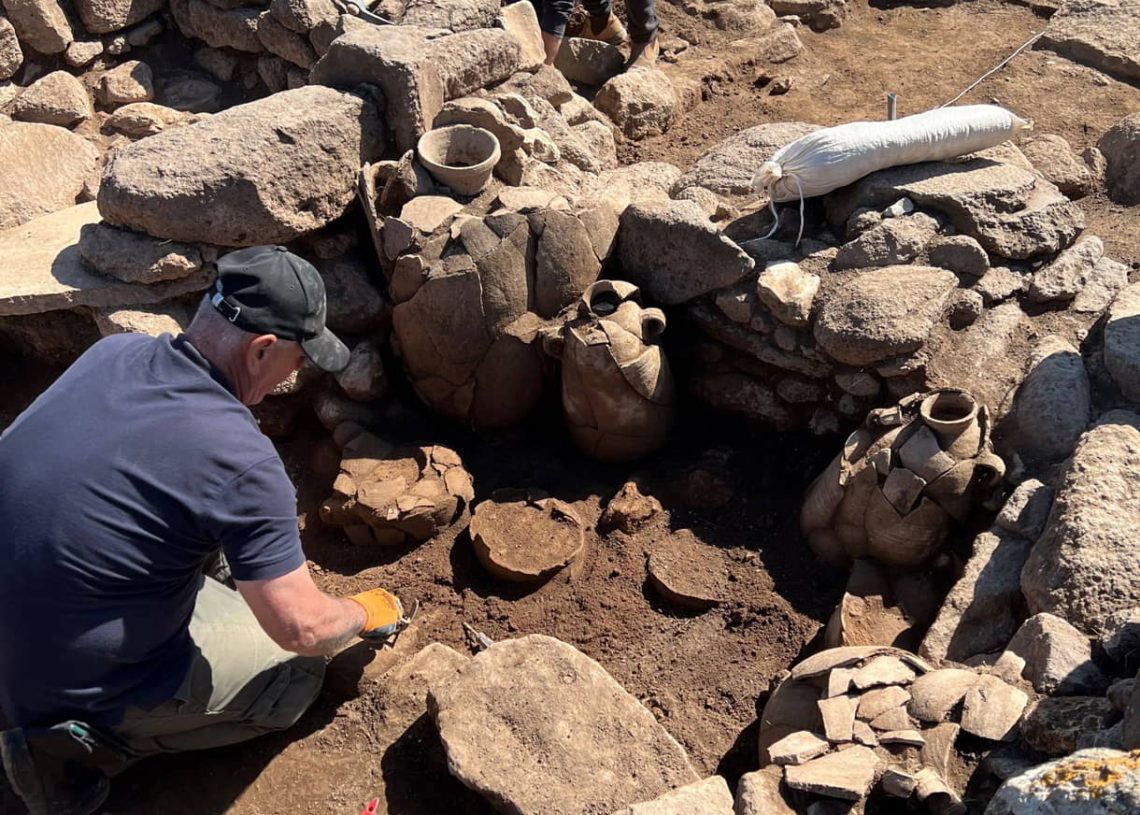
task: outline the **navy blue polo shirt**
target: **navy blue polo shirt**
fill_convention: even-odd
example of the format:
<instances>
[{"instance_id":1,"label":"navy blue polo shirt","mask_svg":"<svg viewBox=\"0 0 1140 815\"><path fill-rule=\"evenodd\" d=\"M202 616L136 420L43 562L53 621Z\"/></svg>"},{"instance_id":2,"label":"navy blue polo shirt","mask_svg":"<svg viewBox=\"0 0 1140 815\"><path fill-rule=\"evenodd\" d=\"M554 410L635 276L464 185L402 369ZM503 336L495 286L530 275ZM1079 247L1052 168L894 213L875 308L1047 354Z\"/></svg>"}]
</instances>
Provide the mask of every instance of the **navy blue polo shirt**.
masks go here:
<instances>
[{"instance_id":1,"label":"navy blue polo shirt","mask_svg":"<svg viewBox=\"0 0 1140 815\"><path fill-rule=\"evenodd\" d=\"M220 373L186 339L126 334L107 337L92 346L0 436L0 709L13 726L54 723L73 716L104 727L117 725L129 704L149 709L171 698L185 676L193 653L188 628L205 560L221 547L237 580L269 579L289 573L305 563L298 532L295 492L275 449Z\"/></svg>"}]
</instances>

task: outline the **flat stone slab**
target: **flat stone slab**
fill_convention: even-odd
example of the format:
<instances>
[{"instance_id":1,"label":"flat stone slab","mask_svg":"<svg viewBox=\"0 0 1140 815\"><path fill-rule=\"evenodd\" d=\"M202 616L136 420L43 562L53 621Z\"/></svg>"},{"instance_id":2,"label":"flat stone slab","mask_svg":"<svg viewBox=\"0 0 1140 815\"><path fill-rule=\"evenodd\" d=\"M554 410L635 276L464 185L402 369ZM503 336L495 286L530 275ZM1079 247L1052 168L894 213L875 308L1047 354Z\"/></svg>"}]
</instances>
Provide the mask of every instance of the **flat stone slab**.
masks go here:
<instances>
[{"instance_id":1,"label":"flat stone slab","mask_svg":"<svg viewBox=\"0 0 1140 815\"><path fill-rule=\"evenodd\" d=\"M1108 73L1131 79L1140 79L1140 0L1066 0L1051 19L1040 44L1065 56Z\"/></svg>"},{"instance_id":2,"label":"flat stone slab","mask_svg":"<svg viewBox=\"0 0 1140 815\"><path fill-rule=\"evenodd\" d=\"M671 791L652 801L632 805L618 811L613 815L732 815L734 802L727 783L723 777L714 775L700 781Z\"/></svg>"},{"instance_id":3,"label":"flat stone slab","mask_svg":"<svg viewBox=\"0 0 1140 815\"><path fill-rule=\"evenodd\" d=\"M210 264L184 278L147 285L129 284L94 272L80 257L78 246L82 226L99 222L101 218L95 202L88 202L46 215L0 233L0 255L4 260L0 273L0 316L26 315L78 306L117 307L151 304L206 289L214 277L214 267Z\"/></svg>"},{"instance_id":4,"label":"flat stone slab","mask_svg":"<svg viewBox=\"0 0 1140 815\"><path fill-rule=\"evenodd\" d=\"M808 731L799 731L786 736L768 747L772 762L778 765L795 765L802 764L827 752L832 748L829 742Z\"/></svg>"},{"instance_id":5,"label":"flat stone slab","mask_svg":"<svg viewBox=\"0 0 1140 815\"><path fill-rule=\"evenodd\" d=\"M788 787L840 799L855 801L865 796L874 784L880 761L873 750L864 746L856 746L838 753L833 753L810 761L805 764L786 768L785 781Z\"/></svg>"},{"instance_id":6,"label":"flat stone slab","mask_svg":"<svg viewBox=\"0 0 1140 815\"><path fill-rule=\"evenodd\" d=\"M980 676L978 682L966 693L961 723L962 729L974 735L993 740L1004 740L1018 722L1029 698L1026 693L992 676Z\"/></svg>"},{"instance_id":7,"label":"flat stone slab","mask_svg":"<svg viewBox=\"0 0 1140 815\"><path fill-rule=\"evenodd\" d=\"M547 579L569 564L581 554L585 543L584 524L568 505L544 494L522 490L500 490L477 507L471 521L470 532L476 554L482 565L496 578L516 582L535 582Z\"/></svg>"},{"instance_id":8,"label":"flat stone slab","mask_svg":"<svg viewBox=\"0 0 1140 815\"><path fill-rule=\"evenodd\" d=\"M670 604L702 612L718 605L724 600L727 578L724 561L717 549L701 543L687 530L680 530L667 538L655 543L648 560L648 571L650 583L658 594Z\"/></svg>"},{"instance_id":9,"label":"flat stone slab","mask_svg":"<svg viewBox=\"0 0 1140 815\"><path fill-rule=\"evenodd\" d=\"M561 812L606 815L639 802L651 801L676 788L699 781L682 747L666 732L645 706L627 692L596 662L566 643L541 634L501 641L474 657L455 682L429 690L428 705L445 748L451 773L465 785L490 800L499 811L519 815L548 815Z\"/></svg>"}]
</instances>

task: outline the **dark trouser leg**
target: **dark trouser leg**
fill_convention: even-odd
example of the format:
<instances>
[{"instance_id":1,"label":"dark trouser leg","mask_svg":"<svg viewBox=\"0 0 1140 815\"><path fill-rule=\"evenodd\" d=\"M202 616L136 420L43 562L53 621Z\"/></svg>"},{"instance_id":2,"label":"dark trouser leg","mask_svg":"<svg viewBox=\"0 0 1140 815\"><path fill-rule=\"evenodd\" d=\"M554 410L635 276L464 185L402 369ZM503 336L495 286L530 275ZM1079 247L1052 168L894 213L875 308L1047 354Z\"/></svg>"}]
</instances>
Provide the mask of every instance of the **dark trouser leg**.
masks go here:
<instances>
[{"instance_id":1,"label":"dark trouser leg","mask_svg":"<svg viewBox=\"0 0 1140 815\"><path fill-rule=\"evenodd\" d=\"M611 0L581 0L581 4L584 11L593 19L598 20L606 18L610 15L612 7Z\"/></svg>"},{"instance_id":2,"label":"dark trouser leg","mask_svg":"<svg viewBox=\"0 0 1140 815\"><path fill-rule=\"evenodd\" d=\"M635 43L645 43L652 39L656 34L659 27L659 22L655 9L655 0L627 0L626 5L629 19L628 30L631 40Z\"/></svg>"}]
</instances>

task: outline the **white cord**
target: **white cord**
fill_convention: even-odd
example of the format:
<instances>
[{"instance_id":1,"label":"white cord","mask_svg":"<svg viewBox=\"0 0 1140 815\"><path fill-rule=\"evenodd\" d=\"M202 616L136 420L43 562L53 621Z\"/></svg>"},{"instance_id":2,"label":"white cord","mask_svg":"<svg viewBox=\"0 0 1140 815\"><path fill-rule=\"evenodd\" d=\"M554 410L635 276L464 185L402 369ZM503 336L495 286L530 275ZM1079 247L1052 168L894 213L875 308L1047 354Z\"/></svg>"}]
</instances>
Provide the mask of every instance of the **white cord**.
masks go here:
<instances>
[{"instance_id":1,"label":"white cord","mask_svg":"<svg viewBox=\"0 0 1140 815\"><path fill-rule=\"evenodd\" d=\"M952 105L990 76L995 73L1006 65L1019 54L1042 37L1045 32L1044 30L1034 35L996 66L992 69L984 74L954 98L939 107L941 108Z\"/></svg>"}]
</instances>

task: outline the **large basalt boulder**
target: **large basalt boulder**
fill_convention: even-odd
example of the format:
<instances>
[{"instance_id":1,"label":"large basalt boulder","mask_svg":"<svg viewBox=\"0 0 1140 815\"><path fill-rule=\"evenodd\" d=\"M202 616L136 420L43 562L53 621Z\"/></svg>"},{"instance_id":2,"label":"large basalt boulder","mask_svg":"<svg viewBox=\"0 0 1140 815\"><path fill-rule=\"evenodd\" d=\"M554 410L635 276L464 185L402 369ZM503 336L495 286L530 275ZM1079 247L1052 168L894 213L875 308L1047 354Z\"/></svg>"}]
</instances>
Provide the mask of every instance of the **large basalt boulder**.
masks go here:
<instances>
[{"instance_id":1,"label":"large basalt boulder","mask_svg":"<svg viewBox=\"0 0 1140 815\"><path fill-rule=\"evenodd\" d=\"M75 38L75 33L61 3L56 0L3 0L3 7L22 44L43 54L61 54Z\"/></svg>"},{"instance_id":2,"label":"large basalt boulder","mask_svg":"<svg viewBox=\"0 0 1140 815\"><path fill-rule=\"evenodd\" d=\"M500 4L495 0L408 0L400 24L431 28L448 29L454 32L493 27L499 14Z\"/></svg>"},{"instance_id":3,"label":"large basalt boulder","mask_svg":"<svg viewBox=\"0 0 1140 815\"><path fill-rule=\"evenodd\" d=\"M656 798L676 788L699 780L681 747L656 720L646 707L628 693L597 663L566 643L540 634L496 643L473 658L454 683L429 691L428 706L438 728L452 774L500 810L518 815L547 815L556 812L608 815L626 806Z\"/></svg>"},{"instance_id":4,"label":"large basalt boulder","mask_svg":"<svg viewBox=\"0 0 1140 815\"><path fill-rule=\"evenodd\" d=\"M0 15L0 81L6 80L13 76L23 63L23 52L16 32L8 18Z\"/></svg>"},{"instance_id":5,"label":"large basalt boulder","mask_svg":"<svg viewBox=\"0 0 1140 815\"><path fill-rule=\"evenodd\" d=\"M220 8L205 0L189 0L188 11L188 24L192 34L215 48L227 47L239 51L256 54L264 50L257 35L258 21L261 13L260 9L247 6L241 6L231 9Z\"/></svg>"},{"instance_id":6,"label":"large basalt boulder","mask_svg":"<svg viewBox=\"0 0 1140 815\"><path fill-rule=\"evenodd\" d=\"M1049 612L1066 620L1087 634L1095 632L1100 621L1113 612L1140 604L1140 573L1135 568L1136 517L1140 517L1140 485L1134 476L1140 467L1140 415L1125 411L1112 411L1103 415L1093 428L1081 437L1057 493L1046 528L1022 570L1021 585L1031 612Z\"/></svg>"},{"instance_id":7,"label":"large basalt boulder","mask_svg":"<svg viewBox=\"0 0 1140 815\"><path fill-rule=\"evenodd\" d=\"M856 209L863 207L880 209L906 196L920 207L944 213L959 232L972 236L991 254L1014 259L1024 259L1058 252L1072 243L1085 225L1084 213L1053 185L1036 175L1022 156L1024 166L984 155L955 164L932 162L894 167L874 173L825 197L830 221L835 227L843 227Z\"/></svg>"},{"instance_id":8,"label":"large basalt boulder","mask_svg":"<svg viewBox=\"0 0 1140 815\"><path fill-rule=\"evenodd\" d=\"M1140 113L1133 113L1123 118L1105 133L1098 143L1098 147L1104 155L1106 162L1106 181L1110 195L1114 201L1127 205L1140 203Z\"/></svg>"},{"instance_id":9,"label":"large basalt boulder","mask_svg":"<svg viewBox=\"0 0 1140 815\"><path fill-rule=\"evenodd\" d=\"M1119 813L1140 811L1140 754L1098 748L1082 750L1066 757L1038 765L1006 781L993 797L985 810L985 815L1115 815Z\"/></svg>"},{"instance_id":10,"label":"large basalt boulder","mask_svg":"<svg viewBox=\"0 0 1140 815\"><path fill-rule=\"evenodd\" d=\"M755 269L755 261L711 223L694 201L645 202L628 206L622 215L619 239L619 256L624 277L647 293L652 300L667 305L676 305L740 281Z\"/></svg>"},{"instance_id":11,"label":"large basalt boulder","mask_svg":"<svg viewBox=\"0 0 1140 815\"><path fill-rule=\"evenodd\" d=\"M1126 79L1140 80L1140 3L1135 0L1065 0L1046 28L1041 41L1042 45L1074 60Z\"/></svg>"},{"instance_id":12,"label":"large basalt boulder","mask_svg":"<svg viewBox=\"0 0 1140 815\"><path fill-rule=\"evenodd\" d=\"M1070 145L1063 137L1050 134L1042 134L1025 139L1020 146L1022 151L1038 171L1070 198L1078 199L1090 194L1096 189L1097 183L1096 175L1088 165L1074 154Z\"/></svg>"},{"instance_id":13,"label":"large basalt boulder","mask_svg":"<svg viewBox=\"0 0 1140 815\"><path fill-rule=\"evenodd\" d=\"M100 211L108 223L169 239L232 246L285 243L342 215L354 198L359 168L380 151L382 127L372 103L358 96L323 87L305 87L239 106L190 126L164 132L114 152L105 167L98 199Z\"/></svg>"},{"instance_id":14,"label":"large basalt boulder","mask_svg":"<svg viewBox=\"0 0 1140 815\"><path fill-rule=\"evenodd\" d=\"M511 34L502 29L480 29L453 34L443 30L400 25L354 28L336 39L314 68L310 77L313 83L349 87L363 82L378 85L383 91L397 148L402 152L414 149L420 136L429 129L445 101L463 96L507 78L517 69L521 56L519 44Z\"/></svg>"},{"instance_id":15,"label":"large basalt boulder","mask_svg":"<svg viewBox=\"0 0 1140 815\"><path fill-rule=\"evenodd\" d=\"M98 151L86 140L60 127L42 124L14 122L0 126L0 166L4 166L4 182L0 187L0 230L23 224L37 217L74 205L95 173L99 159Z\"/></svg>"},{"instance_id":16,"label":"large basalt boulder","mask_svg":"<svg viewBox=\"0 0 1140 815\"><path fill-rule=\"evenodd\" d=\"M1026 377L1018 387L1010 413L1006 419L1005 437L1021 457L1033 461L1056 462L1068 456L1088 424L1091 406L1091 396L1088 376L1081 355L1063 338L1053 335L1042 339L1034 348L1030 358Z\"/></svg>"},{"instance_id":17,"label":"large basalt boulder","mask_svg":"<svg viewBox=\"0 0 1140 815\"><path fill-rule=\"evenodd\" d=\"M1134 403L1140 404L1140 284L1134 284L1123 289L1113 302L1109 310L1104 339L1104 359L1105 365L1123 394Z\"/></svg>"},{"instance_id":18,"label":"large basalt boulder","mask_svg":"<svg viewBox=\"0 0 1140 815\"><path fill-rule=\"evenodd\" d=\"M659 341L667 323L660 309L642 309L638 288L622 281L600 281L590 286L579 302L577 313L555 332L546 333L542 347L561 361L563 409L570 431L582 452L601 461L624 461L642 457L659 448L666 440L673 423L675 390L672 374Z\"/></svg>"},{"instance_id":19,"label":"large basalt boulder","mask_svg":"<svg viewBox=\"0 0 1140 815\"><path fill-rule=\"evenodd\" d=\"M639 140L666 132L676 118L678 105L676 93L668 76L661 71L653 68L634 68L623 73L606 82L595 96L594 103L597 108L608 116L629 139Z\"/></svg>"},{"instance_id":20,"label":"large basalt boulder","mask_svg":"<svg viewBox=\"0 0 1140 815\"><path fill-rule=\"evenodd\" d=\"M860 274L842 284L825 298L814 329L814 336L822 348L835 359L851 365L864 366L892 357L913 352L922 346L941 315L944 303L958 280L953 273L932 267L910 266L895 266Z\"/></svg>"},{"instance_id":21,"label":"large basalt boulder","mask_svg":"<svg viewBox=\"0 0 1140 815\"><path fill-rule=\"evenodd\" d=\"M88 32L95 34L103 34L118 31L146 19L166 6L165 0L74 0L74 7Z\"/></svg>"},{"instance_id":22,"label":"large basalt boulder","mask_svg":"<svg viewBox=\"0 0 1140 815\"><path fill-rule=\"evenodd\" d=\"M673 187L674 194L689 187L702 187L722 195L744 196L754 194L751 181L757 169L782 147L818 129L818 125L799 122L779 122L760 124L737 133L716 145L700 157L695 164Z\"/></svg>"},{"instance_id":23,"label":"large basalt boulder","mask_svg":"<svg viewBox=\"0 0 1140 815\"><path fill-rule=\"evenodd\" d=\"M14 100L10 109L12 117L18 120L69 127L82 122L94 115L91 99L79 79L65 71L54 71L35 81Z\"/></svg>"}]
</instances>

